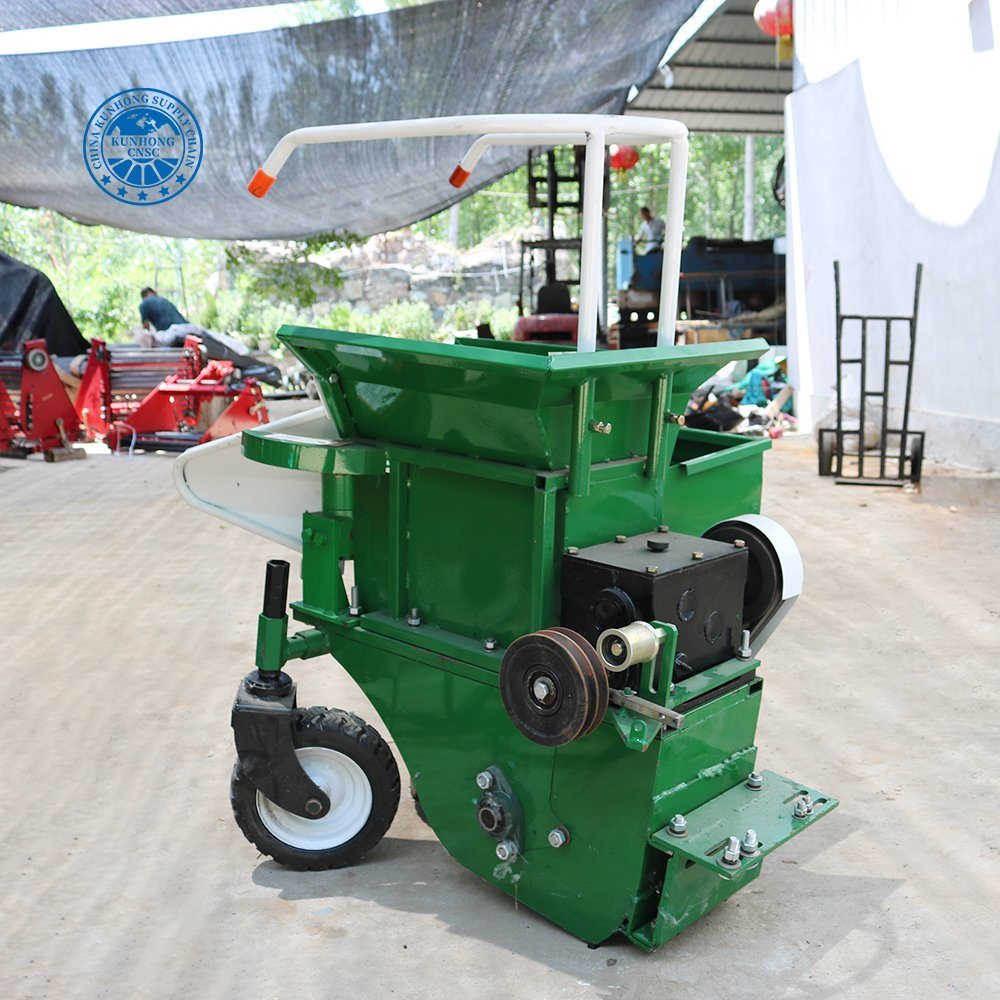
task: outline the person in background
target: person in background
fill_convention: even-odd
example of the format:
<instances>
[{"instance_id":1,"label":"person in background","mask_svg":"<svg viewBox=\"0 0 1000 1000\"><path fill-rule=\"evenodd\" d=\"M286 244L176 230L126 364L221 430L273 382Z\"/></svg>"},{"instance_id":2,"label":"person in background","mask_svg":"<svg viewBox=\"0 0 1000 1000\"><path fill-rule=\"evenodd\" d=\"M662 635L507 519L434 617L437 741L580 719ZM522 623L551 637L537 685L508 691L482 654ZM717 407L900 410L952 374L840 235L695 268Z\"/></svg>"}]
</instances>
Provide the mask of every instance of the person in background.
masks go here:
<instances>
[{"instance_id":1,"label":"person in background","mask_svg":"<svg viewBox=\"0 0 1000 1000\"><path fill-rule=\"evenodd\" d=\"M665 229L663 220L653 215L649 206L643 206L640 210L641 221L638 232L637 241L643 245L642 253L649 254L655 252L662 252L662 248Z\"/></svg>"},{"instance_id":2,"label":"person in background","mask_svg":"<svg viewBox=\"0 0 1000 1000\"><path fill-rule=\"evenodd\" d=\"M158 344L165 346L176 346L175 341L183 342L184 333L179 330L170 330L175 326L190 327L186 319L172 302L165 298L159 296L152 287L144 287L141 292L141 300L139 311L144 328L150 331Z\"/></svg>"}]
</instances>

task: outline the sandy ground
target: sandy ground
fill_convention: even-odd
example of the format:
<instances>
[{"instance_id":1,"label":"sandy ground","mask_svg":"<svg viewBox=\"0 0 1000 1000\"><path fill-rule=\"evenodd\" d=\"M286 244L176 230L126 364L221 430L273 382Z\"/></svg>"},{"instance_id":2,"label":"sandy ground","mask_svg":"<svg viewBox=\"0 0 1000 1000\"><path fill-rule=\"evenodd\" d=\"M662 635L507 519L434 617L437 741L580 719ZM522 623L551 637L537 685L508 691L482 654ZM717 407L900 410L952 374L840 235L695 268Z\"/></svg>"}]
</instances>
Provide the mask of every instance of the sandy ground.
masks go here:
<instances>
[{"instance_id":1,"label":"sandy ground","mask_svg":"<svg viewBox=\"0 0 1000 1000\"><path fill-rule=\"evenodd\" d=\"M251 664L263 564L277 547L188 509L171 489L169 457L94 455L80 463L0 462L0 610L4 672L0 996L7 998L449 997L760 998L1000 996L1000 784L997 773L1000 745L1000 573L993 547L1000 539L1000 492L997 480L930 474L922 496L836 485L816 476L810 442L786 440L767 459L766 509L797 537L807 565L807 593L765 651L760 762L841 796L841 809L766 861L761 878L652 956L618 940L593 951L486 885L450 860L405 797L390 834L361 867L319 875L290 873L257 856L231 821L227 796L232 753L228 715L237 682ZM344 706L379 724L359 690L327 659L294 668L305 703Z\"/></svg>"}]
</instances>

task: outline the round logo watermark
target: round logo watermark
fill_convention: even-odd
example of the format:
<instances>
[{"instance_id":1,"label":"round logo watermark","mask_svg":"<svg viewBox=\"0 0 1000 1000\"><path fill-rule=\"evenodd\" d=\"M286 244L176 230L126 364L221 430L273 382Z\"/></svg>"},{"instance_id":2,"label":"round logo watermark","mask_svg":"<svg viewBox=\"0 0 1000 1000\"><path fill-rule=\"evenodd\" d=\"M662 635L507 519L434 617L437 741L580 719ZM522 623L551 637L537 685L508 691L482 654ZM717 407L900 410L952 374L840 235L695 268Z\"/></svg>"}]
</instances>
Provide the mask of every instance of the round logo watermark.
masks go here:
<instances>
[{"instance_id":1,"label":"round logo watermark","mask_svg":"<svg viewBox=\"0 0 1000 1000\"><path fill-rule=\"evenodd\" d=\"M180 194L191 184L201 164L203 148L202 131L193 113L181 100L161 90L150 88L133 88L113 95L96 109L87 124L83 145L84 158L92 180L110 197L130 205L155 205L169 200Z\"/></svg>"}]
</instances>

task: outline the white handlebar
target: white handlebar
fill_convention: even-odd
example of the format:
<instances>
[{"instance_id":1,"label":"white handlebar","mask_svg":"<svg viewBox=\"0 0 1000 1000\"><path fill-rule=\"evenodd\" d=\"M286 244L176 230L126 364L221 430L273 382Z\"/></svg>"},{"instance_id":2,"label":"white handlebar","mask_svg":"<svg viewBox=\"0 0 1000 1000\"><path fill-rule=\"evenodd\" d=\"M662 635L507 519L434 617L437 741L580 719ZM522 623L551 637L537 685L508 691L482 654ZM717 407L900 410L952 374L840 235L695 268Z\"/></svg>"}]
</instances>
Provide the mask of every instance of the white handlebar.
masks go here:
<instances>
[{"instance_id":1,"label":"white handlebar","mask_svg":"<svg viewBox=\"0 0 1000 1000\"><path fill-rule=\"evenodd\" d=\"M671 147L670 181L666 211L658 336L657 345L672 344L674 337L687 164L687 128L677 120L613 116L553 114L460 116L308 127L291 131L280 139L247 187L259 199L265 196L293 150L300 145L336 142L460 135L478 136L451 176L451 184L461 187L489 145L552 145L562 143L586 144L577 350L596 350L599 290L603 278L602 247L604 146L613 143L669 143Z\"/></svg>"}]
</instances>

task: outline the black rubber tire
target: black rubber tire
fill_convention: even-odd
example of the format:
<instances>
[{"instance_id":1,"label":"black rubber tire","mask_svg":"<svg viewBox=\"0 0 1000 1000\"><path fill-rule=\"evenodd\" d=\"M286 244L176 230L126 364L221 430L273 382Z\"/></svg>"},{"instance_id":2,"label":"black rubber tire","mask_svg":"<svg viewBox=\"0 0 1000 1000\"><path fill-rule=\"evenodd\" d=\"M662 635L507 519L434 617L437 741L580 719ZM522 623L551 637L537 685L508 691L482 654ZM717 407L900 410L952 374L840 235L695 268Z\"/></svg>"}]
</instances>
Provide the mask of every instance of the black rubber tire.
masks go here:
<instances>
[{"instance_id":1,"label":"black rubber tire","mask_svg":"<svg viewBox=\"0 0 1000 1000\"><path fill-rule=\"evenodd\" d=\"M909 479L912 485L919 485L921 479L923 458L923 442L921 438L915 437L911 445L910 456L910 471Z\"/></svg>"},{"instance_id":2,"label":"black rubber tire","mask_svg":"<svg viewBox=\"0 0 1000 1000\"><path fill-rule=\"evenodd\" d=\"M354 837L342 844L327 850L311 851L292 846L275 837L264 824L257 808L257 789L243 773L238 759L233 769L230 795L234 818L247 840L261 852L286 867L296 870L323 870L347 867L358 863L380 842L394 819L400 799L400 780L397 765L390 748L375 729L352 713L323 707L298 710L293 726L293 742L296 747L318 746L338 751L349 757L364 771L372 789L372 809L364 826Z\"/></svg>"},{"instance_id":3,"label":"black rubber tire","mask_svg":"<svg viewBox=\"0 0 1000 1000\"><path fill-rule=\"evenodd\" d=\"M831 476L833 473L833 468L835 460L835 446L836 442L835 435L831 433L828 434L821 431L819 436L818 449L818 471L820 476Z\"/></svg>"}]
</instances>

